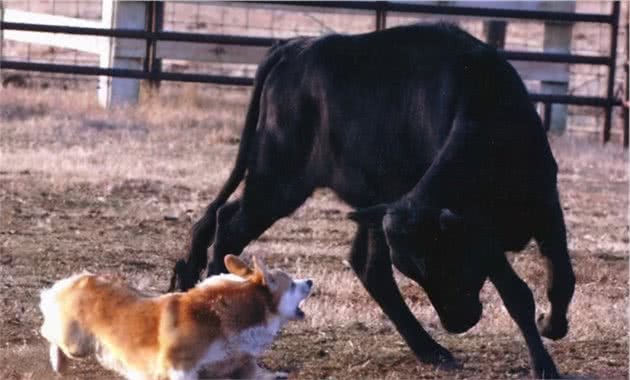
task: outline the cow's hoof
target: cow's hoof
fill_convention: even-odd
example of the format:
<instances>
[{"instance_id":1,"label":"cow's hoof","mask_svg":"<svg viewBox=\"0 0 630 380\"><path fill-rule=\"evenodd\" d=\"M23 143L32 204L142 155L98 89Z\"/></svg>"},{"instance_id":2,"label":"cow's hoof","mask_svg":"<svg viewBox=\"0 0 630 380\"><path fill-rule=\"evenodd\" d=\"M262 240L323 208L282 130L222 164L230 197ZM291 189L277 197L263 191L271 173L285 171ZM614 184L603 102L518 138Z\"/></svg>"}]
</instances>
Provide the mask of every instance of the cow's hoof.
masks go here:
<instances>
[{"instance_id":1,"label":"cow's hoof","mask_svg":"<svg viewBox=\"0 0 630 380\"><path fill-rule=\"evenodd\" d=\"M456 361L454 357L450 352L450 351L443 347L438 345L437 347L429 351L419 354L418 358L421 362L434 365L441 369L445 370L449 370L458 369L462 366Z\"/></svg>"},{"instance_id":2,"label":"cow's hoof","mask_svg":"<svg viewBox=\"0 0 630 380\"><path fill-rule=\"evenodd\" d=\"M167 292L181 291L185 291L195 286L195 284L189 271L186 262L183 260L178 260L175 265L171 279L169 288Z\"/></svg>"},{"instance_id":3,"label":"cow's hoof","mask_svg":"<svg viewBox=\"0 0 630 380\"><path fill-rule=\"evenodd\" d=\"M213 260L208 264L207 271L207 277L224 273L228 273L227 269L224 264L223 260Z\"/></svg>"},{"instance_id":4,"label":"cow's hoof","mask_svg":"<svg viewBox=\"0 0 630 380\"><path fill-rule=\"evenodd\" d=\"M534 378L541 379L560 379L561 377L557 370L553 362L550 358L540 365L536 366L532 374Z\"/></svg>"},{"instance_id":5,"label":"cow's hoof","mask_svg":"<svg viewBox=\"0 0 630 380\"><path fill-rule=\"evenodd\" d=\"M549 315L541 314L537 320L537 324L540 334L545 337L553 340L557 340L562 338L567 335L568 329L568 323L567 319L563 317L559 321L556 317L553 321Z\"/></svg>"}]
</instances>

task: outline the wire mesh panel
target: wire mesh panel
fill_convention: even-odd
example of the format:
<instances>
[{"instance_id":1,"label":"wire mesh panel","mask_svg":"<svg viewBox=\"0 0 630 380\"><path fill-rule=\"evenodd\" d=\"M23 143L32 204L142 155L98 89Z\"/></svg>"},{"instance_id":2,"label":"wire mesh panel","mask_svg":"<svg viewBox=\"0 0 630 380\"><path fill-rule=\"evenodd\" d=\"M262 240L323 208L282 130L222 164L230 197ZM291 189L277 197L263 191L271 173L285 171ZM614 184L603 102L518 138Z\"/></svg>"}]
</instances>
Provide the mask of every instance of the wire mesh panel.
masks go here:
<instances>
[{"instance_id":1,"label":"wire mesh panel","mask_svg":"<svg viewBox=\"0 0 630 380\"><path fill-rule=\"evenodd\" d=\"M2 51L3 59L51 63L79 65L98 65L100 59L97 55L60 47L15 41L4 37L2 41ZM50 15L97 21L101 20L101 0L95 0L31 0L9 1L4 0L3 6L7 12L16 11L32 12L44 15ZM95 86L97 78L93 77L77 76L70 74L52 74L32 72L21 72L19 73L4 73L3 80L14 84L19 83L23 85L35 81L31 85L47 86L52 85L64 87L73 86ZM37 18L28 22L40 23Z\"/></svg>"},{"instance_id":2,"label":"wire mesh panel","mask_svg":"<svg viewBox=\"0 0 630 380\"><path fill-rule=\"evenodd\" d=\"M293 7L237 3L230 4L166 2L164 12L164 30L169 31L279 38L288 38L298 36L317 36L329 33L360 33L374 30L374 12L363 11L321 10L297 6ZM162 63L165 71L177 71L193 73L206 73L220 75L254 77L257 64L248 64L186 61L173 59L164 59ZM204 93L215 93L217 102L246 98L249 94L251 89L226 86L199 85L170 83L163 83L162 86L169 91L176 91L177 87L184 88L188 95L194 94L194 98L203 97Z\"/></svg>"},{"instance_id":3,"label":"wire mesh panel","mask_svg":"<svg viewBox=\"0 0 630 380\"><path fill-rule=\"evenodd\" d=\"M172 31L253 36L259 37L284 38L299 36L316 36L328 33L356 33L374 30L374 15L370 12L324 12L301 7L293 7L265 6L239 3L229 4L165 2L164 30ZM209 62L183 62L165 59L163 62L167 69L175 68L189 72L203 72L237 76L253 76L256 68L255 64L241 64Z\"/></svg>"}]
</instances>

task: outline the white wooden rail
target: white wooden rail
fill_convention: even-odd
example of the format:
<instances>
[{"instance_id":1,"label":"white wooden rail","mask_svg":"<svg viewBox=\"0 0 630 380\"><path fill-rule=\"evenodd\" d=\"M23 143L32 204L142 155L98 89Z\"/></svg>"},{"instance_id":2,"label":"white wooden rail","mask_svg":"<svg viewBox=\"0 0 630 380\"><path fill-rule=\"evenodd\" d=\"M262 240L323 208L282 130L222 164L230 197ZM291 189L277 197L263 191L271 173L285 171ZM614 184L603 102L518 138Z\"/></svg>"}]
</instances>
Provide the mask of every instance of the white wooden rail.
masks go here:
<instances>
[{"instance_id":1,"label":"white wooden rail","mask_svg":"<svg viewBox=\"0 0 630 380\"><path fill-rule=\"evenodd\" d=\"M5 30L3 34L4 39L28 43L37 44L72 49L94 54L99 54L106 46L108 42L106 37L94 36L72 35L10 30ZM8 22L25 23L82 27L100 28L104 26L100 21L96 21L30 12L11 9L4 9L4 21Z\"/></svg>"},{"instance_id":2,"label":"white wooden rail","mask_svg":"<svg viewBox=\"0 0 630 380\"><path fill-rule=\"evenodd\" d=\"M128 39L117 39L101 36L77 35L9 30L4 30L1 38L21 42L70 49L92 54L99 55L100 67L140 68L144 57L144 41ZM3 21L10 22L40 24L44 25L98 28L110 28L119 27L144 29L145 5L141 2L121 2L113 0L103 0L101 20L91 20L24 11L7 8L2 12ZM98 96L100 104L107 108L125 103L132 103L137 101L139 92L139 81L134 79L118 78L113 78L102 76L99 80Z\"/></svg>"}]
</instances>

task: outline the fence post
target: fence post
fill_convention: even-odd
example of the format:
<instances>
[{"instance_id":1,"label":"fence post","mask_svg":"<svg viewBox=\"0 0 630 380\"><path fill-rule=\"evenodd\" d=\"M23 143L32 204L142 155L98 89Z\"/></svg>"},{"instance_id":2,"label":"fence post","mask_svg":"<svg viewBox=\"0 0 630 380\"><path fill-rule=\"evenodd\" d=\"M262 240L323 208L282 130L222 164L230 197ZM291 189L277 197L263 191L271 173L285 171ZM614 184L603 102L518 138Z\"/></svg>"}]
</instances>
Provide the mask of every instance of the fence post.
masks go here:
<instances>
[{"instance_id":1,"label":"fence post","mask_svg":"<svg viewBox=\"0 0 630 380\"><path fill-rule=\"evenodd\" d=\"M104 27L115 28L135 29L144 30L145 26L147 3L136 1L102 0L102 22ZM138 102L139 96L140 80L136 79L107 77L102 75L99 79L98 99L101 106L109 108L114 106ZM143 70L143 58L126 57L116 38L110 38L106 48L100 55L100 67Z\"/></svg>"},{"instance_id":2,"label":"fence post","mask_svg":"<svg viewBox=\"0 0 630 380\"><path fill-rule=\"evenodd\" d=\"M0 28L0 60L4 59L3 58L3 49L4 43L3 36L3 30L4 29ZM1 23L4 19L4 1L0 0L0 21ZM1 66L0 69L0 89L3 82Z\"/></svg>"},{"instance_id":3,"label":"fence post","mask_svg":"<svg viewBox=\"0 0 630 380\"><path fill-rule=\"evenodd\" d=\"M505 44L505 40L507 23L504 21L494 20L484 22L484 30L486 38L486 42L490 45L496 48L504 48Z\"/></svg>"},{"instance_id":4,"label":"fence post","mask_svg":"<svg viewBox=\"0 0 630 380\"><path fill-rule=\"evenodd\" d=\"M383 2L379 1L377 4L375 16L375 30L382 30L386 28L386 24L387 14L386 10L385 5Z\"/></svg>"},{"instance_id":5,"label":"fence post","mask_svg":"<svg viewBox=\"0 0 630 380\"><path fill-rule=\"evenodd\" d=\"M612 22L610 26L610 48L609 52L610 60L608 71L607 92L608 104L605 109L605 116L603 134L603 143L609 142L612 124L613 105L611 103L614 96L615 72L616 68L617 46L618 30L619 26L620 4L619 0L612 3L612 8L611 12Z\"/></svg>"},{"instance_id":6,"label":"fence post","mask_svg":"<svg viewBox=\"0 0 630 380\"><path fill-rule=\"evenodd\" d=\"M163 30L164 2L162 1L155 1L153 0L148 3L146 27L146 30L150 32L157 32ZM159 73L162 68L162 61L156 57L157 49L157 42L153 39L148 39L147 41L146 58L144 63L145 71L155 74ZM160 81L152 77L147 82L149 89L157 89L160 85Z\"/></svg>"},{"instance_id":7,"label":"fence post","mask_svg":"<svg viewBox=\"0 0 630 380\"><path fill-rule=\"evenodd\" d=\"M629 148L630 138L629 134L630 132L630 64L630 20L627 19L625 28L626 42L626 55L624 65L625 72L626 76L625 85L625 90L623 95L623 102L624 100L623 109L623 144L624 148Z\"/></svg>"},{"instance_id":8,"label":"fence post","mask_svg":"<svg viewBox=\"0 0 630 380\"><path fill-rule=\"evenodd\" d=\"M572 30L573 24L564 22L555 22L547 21L544 27L544 51L555 53L570 53L571 49ZM561 135L566 129L567 123L567 114L568 106L565 104L552 104L550 112L550 131ZM541 88L543 93L568 95L568 81L559 80L557 81L541 81ZM540 6L545 10L554 11L571 12L575 11L575 1L559 1L555 2L541 1ZM569 64L563 64L564 70L568 72L569 68Z\"/></svg>"}]
</instances>

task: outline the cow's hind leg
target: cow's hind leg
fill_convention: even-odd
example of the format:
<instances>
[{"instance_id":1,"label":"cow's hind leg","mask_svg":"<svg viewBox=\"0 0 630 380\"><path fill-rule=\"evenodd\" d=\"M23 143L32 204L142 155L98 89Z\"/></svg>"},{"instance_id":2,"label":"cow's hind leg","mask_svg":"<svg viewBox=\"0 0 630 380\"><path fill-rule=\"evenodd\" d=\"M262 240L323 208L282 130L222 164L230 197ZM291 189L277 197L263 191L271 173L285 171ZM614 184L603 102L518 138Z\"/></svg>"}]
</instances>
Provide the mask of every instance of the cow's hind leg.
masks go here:
<instances>
[{"instance_id":1,"label":"cow's hind leg","mask_svg":"<svg viewBox=\"0 0 630 380\"><path fill-rule=\"evenodd\" d=\"M290 183L282 181L280 176L272 178L262 179L251 176L246 182L244 193L241 199L227 204L218 211L216 232L212 249L212 260L208 267L208 275L225 273L224 257L228 254L240 254L247 244L259 236L279 219L289 215L303 203L313 191L312 187L297 181Z\"/></svg>"},{"instance_id":2,"label":"cow's hind leg","mask_svg":"<svg viewBox=\"0 0 630 380\"><path fill-rule=\"evenodd\" d=\"M507 310L512 318L517 324L523 335L527 344L533 367L533 373L536 378L554 379L560 377L553 361L544 346L541 338L536 328L535 317L535 305L532 293L526 284L517 275L507 260L504 254L498 254L495 258L491 266L490 279L499 293Z\"/></svg>"},{"instance_id":3,"label":"cow's hind leg","mask_svg":"<svg viewBox=\"0 0 630 380\"><path fill-rule=\"evenodd\" d=\"M284 145L265 138L263 132L256 161L249 166L241 199L219 206L214 203L209 205L202 219L196 223L193 229L188 263L181 261L176 265L174 278L183 278L187 281L180 281L180 289L188 289L197 282L207 261L207 247L212 242L212 260L208 266L208 275L226 272L223 259L226 254L240 254L248 243L259 236L277 220L290 214L303 203L315 187L310 176L317 177L305 168L309 152L307 148L310 142L301 138L286 137L292 143ZM286 124L295 124L294 120ZM176 281L170 281L173 287Z\"/></svg>"},{"instance_id":4,"label":"cow's hind leg","mask_svg":"<svg viewBox=\"0 0 630 380\"><path fill-rule=\"evenodd\" d=\"M562 210L558 198L551 206L542 210L541 216L537 222L539 227L535 234L535 238L539 246L541 253L546 258L547 274L547 293L551 306L550 313L546 315L542 314L538 319L539 330L543 336L552 339L559 339L565 336L568 330L567 311L573 295L575 283L575 277L567 248L566 233Z\"/></svg>"},{"instance_id":5,"label":"cow's hind leg","mask_svg":"<svg viewBox=\"0 0 630 380\"><path fill-rule=\"evenodd\" d=\"M188 253L187 262L182 259L176 263L170 283L169 291L180 290L186 290L192 288L200 279L202 270L207 266L207 251L209 246L213 240L216 226L216 219L218 210L222 205L213 201L207 207L204 214L194 225L191 232L190 245L188 248Z\"/></svg>"},{"instance_id":6,"label":"cow's hind leg","mask_svg":"<svg viewBox=\"0 0 630 380\"><path fill-rule=\"evenodd\" d=\"M353 269L370 295L376 301L387 316L394 324L397 330L418 358L423 362L441 365L447 368L455 367L455 361L451 353L432 339L411 312L405 302L394 279L389 250L383 231L360 225L354 240L350 256L350 262Z\"/></svg>"}]
</instances>

